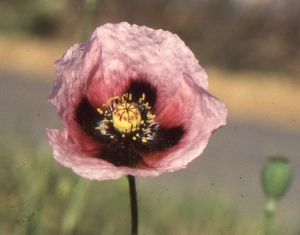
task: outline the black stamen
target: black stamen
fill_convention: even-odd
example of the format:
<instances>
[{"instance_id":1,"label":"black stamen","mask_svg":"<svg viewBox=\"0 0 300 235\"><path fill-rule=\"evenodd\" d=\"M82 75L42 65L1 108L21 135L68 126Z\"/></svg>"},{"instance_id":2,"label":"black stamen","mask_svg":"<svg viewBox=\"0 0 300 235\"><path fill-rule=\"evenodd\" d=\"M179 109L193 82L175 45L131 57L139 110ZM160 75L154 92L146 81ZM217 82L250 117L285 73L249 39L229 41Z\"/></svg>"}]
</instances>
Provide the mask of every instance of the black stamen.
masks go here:
<instances>
[{"instance_id":1,"label":"black stamen","mask_svg":"<svg viewBox=\"0 0 300 235\"><path fill-rule=\"evenodd\" d=\"M99 126L99 122L103 119L103 115L100 114L90 103L86 97L83 97L80 103L77 108L75 113L77 121L86 133L91 136L99 136L99 131L96 130L95 127Z\"/></svg>"},{"instance_id":2,"label":"black stamen","mask_svg":"<svg viewBox=\"0 0 300 235\"><path fill-rule=\"evenodd\" d=\"M104 145L100 154L99 157L100 158L109 162L116 166L126 166L132 168L139 166L137 165L144 161L143 160L142 158L136 150L133 145L133 144L127 141L121 141L115 140L117 141L114 141L109 144Z\"/></svg>"},{"instance_id":3,"label":"black stamen","mask_svg":"<svg viewBox=\"0 0 300 235\"><path fill-rule=\"evenodd\" d=\"M146 133L144 132L141 136L140 140L142 140L144 136L147 141L148 142L143 142L141 141L134 142L136 149L143 152L147 152L162 151L174 146L178 143L184 134L184 130L182 126L174 127L168 129L166 128L160 127L156 124L157 125L152 125L151 131L150 133Z\"/></svg>"}]
</instances>

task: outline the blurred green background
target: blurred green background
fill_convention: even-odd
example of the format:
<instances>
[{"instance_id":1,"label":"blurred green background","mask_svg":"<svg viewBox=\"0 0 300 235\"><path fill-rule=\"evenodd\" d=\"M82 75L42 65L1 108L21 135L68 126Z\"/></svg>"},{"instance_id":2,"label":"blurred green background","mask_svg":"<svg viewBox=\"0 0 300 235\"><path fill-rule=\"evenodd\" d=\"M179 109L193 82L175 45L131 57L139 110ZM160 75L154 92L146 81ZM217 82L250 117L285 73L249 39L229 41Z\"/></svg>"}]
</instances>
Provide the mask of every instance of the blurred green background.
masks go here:
<instances>
[{"instance_id":1,"label":"blurred green background","mask_svg":"<svg viewBox=\"0 0 300 235\"><path fill-rule=\"evenodd\" d=\"M225 103L229 111L228 125L214 134L205 152L190 164L187 169L153 178L141 178L137 179L141 234L164 234L169 235L195 234L263 235L263 214L264 197L259 182L260 170L268 154L282 154L290 156L295 173L291 190L281 203L274 224L274 234L300 234L299 219L299 201L300 189L298 183L300 127L299 123L300 105L299 81L300 43L300 0L274 1L192 0L173 1L155 0L104 0L97 1L91 29L85 28L90 34L94 28L106 23L117 23L122 21L170 31L179 35L191 49L208 73L210 85L209 91ZM63 234L130 234L130 209L127 182L125 178L113 181L91 182L79 177L53 160L44 127L61 128L54 109L46 100L55 77L52 65L72 44L81 42L84 2L80 0L9 0L0 0L0 72L1 76L0 155L0 178L1 182L0 197L0 234L32 235Z\"/></svg>"}]
</instances>

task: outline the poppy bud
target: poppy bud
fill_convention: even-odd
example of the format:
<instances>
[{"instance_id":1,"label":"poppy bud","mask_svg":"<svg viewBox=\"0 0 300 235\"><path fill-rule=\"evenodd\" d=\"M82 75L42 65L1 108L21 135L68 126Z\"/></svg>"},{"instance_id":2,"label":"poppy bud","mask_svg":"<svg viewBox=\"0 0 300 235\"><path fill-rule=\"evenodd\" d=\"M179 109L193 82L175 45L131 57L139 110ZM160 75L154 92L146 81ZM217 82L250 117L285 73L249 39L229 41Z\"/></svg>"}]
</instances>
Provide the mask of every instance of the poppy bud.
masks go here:
<instances>
[{"instance_id":1,"label":"poppy bud","mask_svg":"<svg viewBox=\"0 0 300 235\"><path fill-rule=\"evenodd\" d=\"M280 156L276 156L270 158L263 168L262 173L262 183L264 191L267 197L267 198L277 200L282 196L284 195L288 188L290 184L292 176L292 170L289 162L287 158Z\"/></svg>"}]
</instances>

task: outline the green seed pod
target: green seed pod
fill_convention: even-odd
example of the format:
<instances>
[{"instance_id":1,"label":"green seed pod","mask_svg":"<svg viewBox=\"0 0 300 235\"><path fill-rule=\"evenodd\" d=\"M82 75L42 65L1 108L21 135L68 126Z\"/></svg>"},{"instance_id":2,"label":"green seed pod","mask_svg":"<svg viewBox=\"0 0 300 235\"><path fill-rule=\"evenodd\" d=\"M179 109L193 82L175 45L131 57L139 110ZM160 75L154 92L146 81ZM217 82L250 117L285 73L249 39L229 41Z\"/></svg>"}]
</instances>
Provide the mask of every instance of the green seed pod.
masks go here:
<instances>
[{"instance_id":1,"label":"green seed pod","mask_svg":"<svg viewBox=\"0 0 300 235\"><path fill-rule=\"evenodd\" d=\"M267 197L273 199L277 200L286 193L287 190L290 184L292 176L292 170L289 162L287 158L280 156L274 156L276 157L271 157L267 163L265 165L262 170L262 183L264 191Z\"/></svg>"}]
</instances>

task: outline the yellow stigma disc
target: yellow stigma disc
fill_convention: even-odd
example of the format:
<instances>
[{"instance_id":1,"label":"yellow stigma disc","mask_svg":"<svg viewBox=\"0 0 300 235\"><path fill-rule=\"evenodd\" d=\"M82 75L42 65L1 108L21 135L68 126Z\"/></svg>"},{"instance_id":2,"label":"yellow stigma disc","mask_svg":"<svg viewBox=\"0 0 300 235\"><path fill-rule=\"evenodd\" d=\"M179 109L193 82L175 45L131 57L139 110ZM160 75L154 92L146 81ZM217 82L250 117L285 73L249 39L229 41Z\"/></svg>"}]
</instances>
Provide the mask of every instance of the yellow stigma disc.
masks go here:
<instances>
[{"instance_id":1,"label":"yellow stigma disc","mask_svg":"<svg viewBox=\"0 0 300 235\"><path fill-rule=\"evenodd\" d=\"M119 132L124 133L122 132L128 133L137 130L141 123L141 115L139 110L136 106L135 104L124 101L124 102L117 104L113 112L113 116L112 121L113 119L113 125Z\"/></svg>"}]
</instances>

